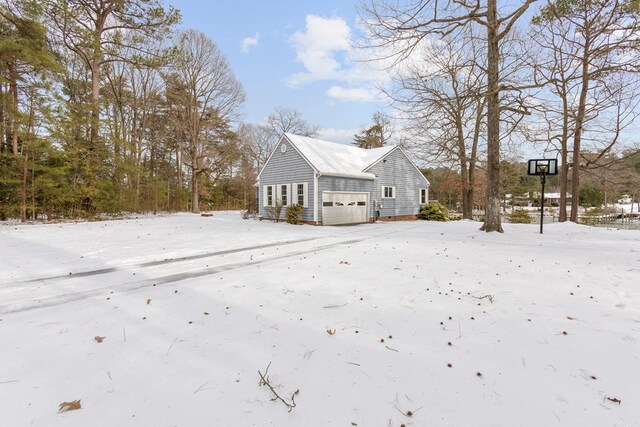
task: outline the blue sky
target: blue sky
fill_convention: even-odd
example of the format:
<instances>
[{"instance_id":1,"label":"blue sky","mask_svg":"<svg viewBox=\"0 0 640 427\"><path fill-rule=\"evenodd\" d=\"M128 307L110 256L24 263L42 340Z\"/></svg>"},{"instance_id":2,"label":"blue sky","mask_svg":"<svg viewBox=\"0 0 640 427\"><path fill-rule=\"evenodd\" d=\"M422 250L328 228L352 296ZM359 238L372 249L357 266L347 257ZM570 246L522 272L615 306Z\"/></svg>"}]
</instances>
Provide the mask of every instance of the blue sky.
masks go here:
<instances>
[{"instance_id":1,"label":"blue sky","mask_svg":"<svg viewBox=\"0 0 640 427\"><path fill-rule=\"evenodd\" d=\"M370 124L373 112L385 109L386 102L374 89L375 72L362 62L350 60L357 53L348 42L358 34L356 26L357 19L356 0L280 0L276 1L238 0L234 1L176 0L168 2L181 11L183 18L181 26L202 31L214 41L226 55L237 78L243 84L247 97L244 109L244 121L261 123L276 106L296 108L307 121L322 127L321 136L328 139L347 143L361 127Z\"/></svg>"}]
</instances>

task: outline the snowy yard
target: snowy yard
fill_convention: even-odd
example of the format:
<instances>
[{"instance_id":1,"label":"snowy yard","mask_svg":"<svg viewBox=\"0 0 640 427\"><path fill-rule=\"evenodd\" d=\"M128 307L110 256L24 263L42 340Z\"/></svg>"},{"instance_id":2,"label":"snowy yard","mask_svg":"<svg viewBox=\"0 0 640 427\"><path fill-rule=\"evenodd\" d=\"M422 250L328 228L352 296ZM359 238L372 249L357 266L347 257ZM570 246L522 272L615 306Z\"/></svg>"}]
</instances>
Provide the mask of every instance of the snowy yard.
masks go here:
<instances>
[{"instance_id":1,"label":"snowy yard","mask_svg":"<svg viewBox=\"0 0 640 427\"><path fill-rule=\"evenodd\" d=\"M536 225L505 225L505 234L480 232L478 222L395 222L343 227L295 226L242 220L236 212L203 217L186 214L89 223L0 226L0 421L3 426L328 426L640 426L640 231L619 231L567 224L548 224L542 237ZM269 364L269 382L287 403L298 389L291 412L259 379ZM59 403L81 399L80 410L58 412Z\"/></svg>"}]
</instances>

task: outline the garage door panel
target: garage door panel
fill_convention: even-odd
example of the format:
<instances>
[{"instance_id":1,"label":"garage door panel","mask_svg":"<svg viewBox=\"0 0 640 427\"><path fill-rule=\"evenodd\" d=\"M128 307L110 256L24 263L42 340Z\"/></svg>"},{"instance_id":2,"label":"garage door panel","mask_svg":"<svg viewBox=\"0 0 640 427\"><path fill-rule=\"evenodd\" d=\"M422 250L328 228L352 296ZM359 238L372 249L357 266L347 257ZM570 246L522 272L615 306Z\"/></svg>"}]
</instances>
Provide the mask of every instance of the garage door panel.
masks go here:
<instances>
[{"instance_id":1,"label":"garage door panel","mask_svg":"<svg viewBox=\"0 0 640 427\"><path fill-rule=\"evenodd\" d=\"M323 219L323 224L328 225L332 225L368 222L368 193L343 193L323 192L323 205L322 209Z\"/></svg>"}]
</instances>

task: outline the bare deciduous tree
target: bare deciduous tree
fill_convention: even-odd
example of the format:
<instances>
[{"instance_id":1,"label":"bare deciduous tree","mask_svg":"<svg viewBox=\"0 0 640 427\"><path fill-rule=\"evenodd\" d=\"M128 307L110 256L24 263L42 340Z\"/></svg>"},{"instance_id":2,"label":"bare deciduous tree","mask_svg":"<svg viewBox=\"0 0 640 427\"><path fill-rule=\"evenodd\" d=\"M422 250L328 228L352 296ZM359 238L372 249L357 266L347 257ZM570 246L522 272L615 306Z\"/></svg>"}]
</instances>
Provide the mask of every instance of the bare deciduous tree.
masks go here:
<instances>
[{"instance_id":1,"label":"bare deciduous tree","mask_svg":"<svg viewBox=\"0 0 640 427\"><path fill-rule=\"evenodd\" d=\"M459 186L462 197L463 217L468 219L472 217L476 168L479 157L479 146L484 132L483 119L485 115L484 81L473 38L465 37L464 41L458 43L445 37L441 43L430 44L420 50L420 60L410 64L404 72L396 75L394 88L387 93L392 99L395 107L407 124L407 129L411 132L410 144L413 151L425 161L438 163L459 169L461 182Z\"/></svg>"},{"instance_id":2,"label":"bare deciduous tree","mask_svg":"<svg viewBox=\"0 0 640 427\"><path fill-rule=\"evenodd\" d=\"M278 140L275 136L272 129L269 126L250 123L242 123L238 129L238 137L245 151L255 166L255 170L260 171L267 160Z\"/></svg>"},{"instance_id":3,"label":"bare deciduous tree","mask_svg":"<svg viewBox=\"0 0 640 427\"><path fill-rule=\"evenodd\" d=\"M394 58L396 63L410 56L421 43L431 38L449 36L455 38L466 28L480 26L486 30L486 52L487 64L485 72L486 76L487 140L487 185L485 221L481 229L488 232L495 231L502 232L500 201L500 133L501 93L515 87L500 85L501 68L501 45L519 19L536 0L525 0L499 11L496 0L490 0L486 2L450 0L440 2L433 0L414 0L406 2L381 2L374 0L364 0L361 7L361 15L371 34L373 42L370 47L383 50L388 58ZM513 112L520 110L514 107Z\"/></svg>"},{"instance_id":4,"label":"bare deciduous tree","mask_svg":"<svg viewBox=\"0 0 640 427\"><path fill-rule=\"evenodd\" d=\"M294 109L285 107L276 107L273 112L268 116L265 124L257 124L245 123L241 124L238 130L239 139L244 148L253 162L254 162L255 170L260 171L279 140L284 133L291 133L309 137L316 136L320 126L310 124L302 118L302 114L298 111Z\"/></svg>"},{"instance_id":5,"label":"bare deciduous tree","mask_svg":"<svg viewBox=\"0 0 640 427\"><path fill-rule=\"evenodd\" d=\"M268 116L267 121L267 125L278 138L284 133L291 133L303 136L311 137L317 135L320 126L310 124L303 119L301 113L293 108L281 107L276 107L273 113Z\"/></svg>"},{"instance_id":6,"label":"bare deciduous tree","mask_svg":"<svg viewBox=\"0 0 640 427\"><path fill-rule=\"evenodd\" d=\"M572 190L570 221L577 222L578 216L580 181L580 170L589 164L581 165L581 151L590 138L600 139L601 151L603 155L609 152L618 140L619 133L635 118L635 106L631 106L637 85L637 77L627 80L622 86L618 83L621 74L631 75L640 71L638 64L638 32L640 28L639 13L636 2L618 0L608 1L580 0L548 1L534 21L540 30L537 39L548 52L551 59L546 78L551 83L552 91L562 106L559 110L560 118L556 125L550 124L551 139L558 141L562 162L560 177L561 196L560 215L566 218L566 192L570 166ZM602 125L607 126L599 117L607 110L617 112L608 136L602 141ZM593 129L589 136L589 122L594 123L598 130Z\"/></svg>"},{"instance_id":7,"label":"bare deciduous tree","mask_svg":"<svg viewBox=\"0 0 640 427\"><path fill-rule=\"evenodd\" d=\"M191 212L199 212L199 176L211 170L206 160L213 154L213 146L218 138L227 131L229 121L234 119L238 109L244 101L245 97L241 84L237 81L225 57L220 51L215 43L202 33L194 30L189 30L178 35L176 44L178 52L175 67L175 76L182 90L177 93L185 98L175 100L183 120L183 127L188 165L191 173Z\"/></svg>"}]
</instances>

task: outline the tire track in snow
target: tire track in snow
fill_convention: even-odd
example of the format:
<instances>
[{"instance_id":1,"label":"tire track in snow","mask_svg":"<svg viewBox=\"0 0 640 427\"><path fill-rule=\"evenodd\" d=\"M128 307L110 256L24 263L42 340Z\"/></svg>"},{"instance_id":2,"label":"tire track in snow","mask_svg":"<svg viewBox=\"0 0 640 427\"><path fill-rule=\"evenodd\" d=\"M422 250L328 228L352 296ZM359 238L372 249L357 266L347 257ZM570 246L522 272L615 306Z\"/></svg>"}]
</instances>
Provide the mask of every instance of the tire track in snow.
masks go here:
<instances>
[{"instance_id":1,"label":"tire track in snow","mask_svg":"<svg viewBox=\"0 0 640 427\"><path fill-rule=\"evenodd\" d=\"M133 291L156 284L162 284L173 283L186 280L259 265L266 263L330 249L351 244L359 243L369 239L373 236L363 238L347 240L282 254L268 257L264 259L255 261L230 263L188 272L166 275L134 282L127 282L117 286L105 286L89 290L44 297L27 301L20 301L0 306L0 314L2 315L55 306L71 302L79 301L103 294L108 290ZM55 280L64 277L68 279L73 276L56 276ZM259 249L258 245L252 249ZM313 238L305 241L317 239Z\"/></svg>"},{"instance_id":2,"label":"tire track in snow","mask_svg":"<svg viewBox=\"0 0 640 427\"><path fill-rule=\"evenodd\" d=\"M262 249L271 247L288 245L316 240L324 237L312 237L309 238L279 242L275 242L257 245L212 252L181 257L163 259L132 264L124 264L114 267L76 272L72 274L63 274L25 280L14 282L11 284L0 284L5 288L17 286L25 283L29 283L49 281L61 279L71 279L111 273L120 271L125 267L138 267L142 268L200 259L230 254L238 253L246 251Z\"/></svg>"}]
</instances>

